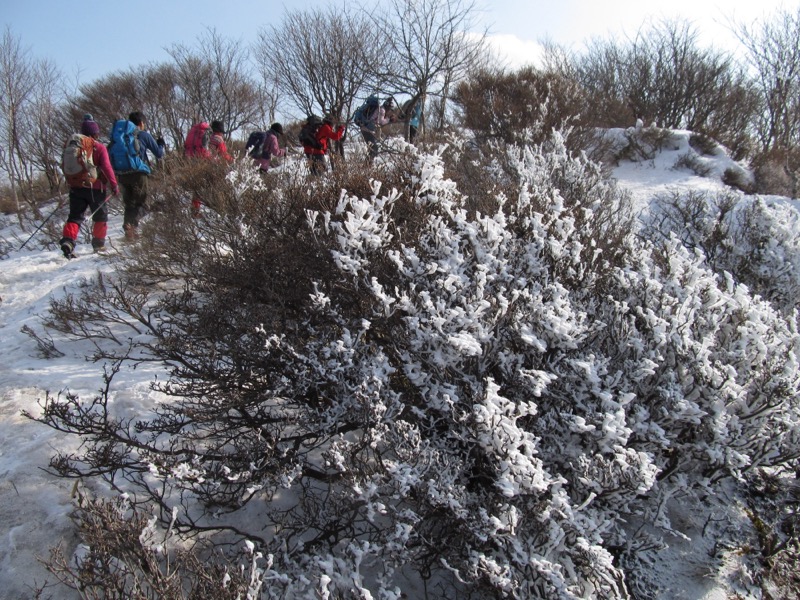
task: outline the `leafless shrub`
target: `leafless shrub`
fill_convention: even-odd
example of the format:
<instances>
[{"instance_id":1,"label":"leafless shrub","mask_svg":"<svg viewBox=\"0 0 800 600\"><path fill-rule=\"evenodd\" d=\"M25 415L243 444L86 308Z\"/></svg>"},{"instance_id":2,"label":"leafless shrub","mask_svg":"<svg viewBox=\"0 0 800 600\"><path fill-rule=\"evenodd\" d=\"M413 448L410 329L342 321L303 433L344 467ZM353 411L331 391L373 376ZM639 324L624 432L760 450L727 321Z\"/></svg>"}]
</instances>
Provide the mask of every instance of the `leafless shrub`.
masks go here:
<instances>
[{"instance_id":1,"label":"leafless shrub","mask_svg":"<svg viewBox=\"0 0 800 600\"><path fill-rule=\"evenodd\" d=\"M754 179L750 174L743 169L739 168L729 168L731 167L725 169L721 179L723 183L746 194L751 194L755 193Z\"/></svg>"},{"instance_id":2,"label":"leafless shrub","mask_svg":"<svg viewBox=\"0 0 800 600\"><path fill-rule=\"evenodd\" d=\"M800 587L800 576L797 571L796 567L800 558L800 512L797 508L800 504L800 486L797 479L787 472L770 473L760 470L753 473L748 479L749 494L747 498L748 514L755 530L760 557L765 567L763 572L764 582L762 586L771 598L796 598L797 591Z\"/></svg>"},{"instance_id":3,"label":"leafless shrub","mask_svg":"<svg viewBox=\"0 0 800 600\"><path fill-rule=\"evenodd\" d=\"M127 600L131 598L156 598L167 600L202 599L212 600L238 599L258 592L257 558L244 552L223 554L220 545L212 548L201 542L190 548L173 547L169 530L160 530L153 519L122 498L112 500L92 499L76 485L76 508L71 515L82 544L71 558L62 545L51 548L49 557L41 560L50 572L66 587L80 592L82 599Z\"/></svg>"},{"instance_id":4,"label":"leafless shrub","mask_svg":"<svg viewBox=\"0 0 800 600\"><path fill-rule=\"evenodd\" d=\"M28 325L23 325L21 331L33 339L37 344L40 356L47 359L51 358L64 356L64 353L57 349L50 335L45 338L38 334Z\"/></svg>"},{"instance_id":5,"label":"leafless shrub","mask_svg":"<svg viewBox=\"0 0 800 600\"><path fill-rule=\"evenodd\" d=\"M672 139L673 134L671 130L653 126L650 127L628 128L625 132L626 145L617 151L616 161L625 160L636 162L653 160L660 151L666 147Z\"/></svg>"},{"instance_id":6,"label":"leafless shrub","mask_svg":"<svg viewBox=\"0 0 800 600\"><path fill-rule=\"evenodd\" d=\"M675 235L685 246L702 252L711 268L721 274L725 271L763 297L770 300L781 310L791 310L797 303L800 280L797 275L800 262L800 249L790 229L786 228L779 215L764 204L763 200L756 198L744 199L739 193L730 190L714 194L694 191L686 192L672 192L659 196L652 205L649 222L645 224L642 234L647 238L665 240Z\"/></svg>"},{"instance_id":7,"label":"leafless shrub","mask_svg":"<svg viewBox=\"0 0 800 600\"><path fill-rule=\"evenodd\" d=\"M567 70L583 87L592 107L588 114L591 125L601 127L625 127L638 118L647 123L656 122L660 127L684 129L707 134L721 141L740 159L742 149L747 147L749 126L757 110L756 98L745 72L726 54L700 47L697 42L697 32L686 21L660 21L641 29L633 40L598 40L591 43L583 54L572 57Z\"/></svg>"},{"instance_id":8,"label":"leafless shrub","mask_svg":"<svg viewBox=\"0 0 800 600\"><path fill-rule=\"evenodd\" d=\"M800 85L797 80L800 69L800 48L796 42L800 33L800 8L778 10L774 17L752 23L740 23L735 31L747 51L748 62L755 72L754 84L758 91L759 109L752 120L756 133L761 152L768 152L774 149L795 148L800 140Z\"/></svg>"},{"instance_id":9,"label":"leafless shrub","mask_svg":"<svg viewBox=\"0 0 800 600\"><path fill-rule=\"evenodd\" d=\"M779 195L794 198L798 197L800 177L800 149L776 147L768 151L760 153L754 157L752 161L755 180L755 189L757 193Z\"/></svg>"},{"instance_id":10,"label":"leafless shrub","mask_svg":"<svg viewBox=\"0 0 800 600\"><path fill-rule=\"evenodd\" d=\"M689 145L699 153L705 155L714 155L719 149L719 144L710 136L700 133L692 132L689 138Z\"/></svg>"},{"instance_id":11,"label":"leafless shrub","mask_svg":"<svg viewBox=\"0 0 800 600\"><path fill-rule=\"evenodd\" d=\"M586 105L582 92L575 82L557 74L540 72L533 68L525 68L515 73L479 72L458 86L453 100L462 110L464 126L473 132L482 144L492 140L507 144L539 144L548 139L553 130L563 130L572 125L579 125Z\"/></svg>"},{"instance_id":12,"label":"leafless shrub","mask_svg":"<svg viewBox=\"0 0 800 600\"><path fill-rule=\"evenodd\" d=\"M686 247L700 249L713 265L718 256L725 251L730 242L732 223L731 215L738 201L737 195L733 193L721 193L715 196L711 196L703 192L692 192L684 193L675 191L659 195L653 204L655 210L654 215L643 231L645 237L666 239L673 235L677 236Z\"/></svg>"},{"instance_id":13,"label":"leafless shrub","mask_svg":"<svg viewBox=\"0 0 800 600\"><path fill-rule=\"evenodd\" d=\"M701 177L706 177L712 172L712 167L693 151L687 151L679 156L673 166L673 169L686 169L691 171Z\"/></svg>"}]
</instances>

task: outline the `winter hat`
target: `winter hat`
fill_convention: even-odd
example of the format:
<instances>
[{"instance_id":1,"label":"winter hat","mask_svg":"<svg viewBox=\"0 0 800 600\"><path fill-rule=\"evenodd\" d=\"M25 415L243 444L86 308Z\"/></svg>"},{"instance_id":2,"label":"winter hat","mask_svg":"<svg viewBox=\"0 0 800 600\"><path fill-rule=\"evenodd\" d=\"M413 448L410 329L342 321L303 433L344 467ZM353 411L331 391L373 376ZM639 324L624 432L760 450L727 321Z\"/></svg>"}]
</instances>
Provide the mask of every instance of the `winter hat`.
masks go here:
<instances>
[{"instance_id":1,"label":"winter hat","mask_svg":"<svg viewBox=\"0 0 800 600\"><path fill-rule=\"evenodd\" d=\"M273 123L270 128L272 131L279 135L283 135L284 131L282 125L279 123Z\"/></svg>"},{"instance_id":2,"label":"winter hat","mask_svg":"<svg viewBox=\"0 0 800 600\"><path fill-rule=\"evenodd\" d=\"M217 120L215 120L211 122L211 128L213 132L218 133L224 134L225 132L224 127L221 121Z\"/></svg>"},{"instance_id":3,"label":"winter hat","mask_svg":"<svg viewBox=\"0 0 800 600\"><path fill-rule=\"evenodd\" d=\"M80 130L81 134L94 137L95 136L99 136L100 132L99 126L91 117L91 115L86 115L81 125L81 129Z\"/></svg>"}]
</instances>

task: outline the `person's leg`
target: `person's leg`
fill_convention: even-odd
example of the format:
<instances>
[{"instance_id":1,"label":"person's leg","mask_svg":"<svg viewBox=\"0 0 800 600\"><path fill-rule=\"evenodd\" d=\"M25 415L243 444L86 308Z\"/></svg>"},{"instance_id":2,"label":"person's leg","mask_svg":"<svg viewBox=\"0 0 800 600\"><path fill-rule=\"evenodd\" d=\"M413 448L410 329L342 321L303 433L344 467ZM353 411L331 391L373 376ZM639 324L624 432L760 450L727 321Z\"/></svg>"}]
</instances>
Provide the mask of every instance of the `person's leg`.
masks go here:
<instances>
[{"instance_id":1,"label":"person's leg","mask_svg":"<svg viewBox=\"0 0 800 600\"><path fill-rule=\"evenodd\" d=\"M98 190L94 190L90 204L92 215L93 226L92 231L92 246L95 252L102 250L105 246L105 242L107 235L107 220L108 222L107 197L106 192Z\"/></svg>"},{"instance_id":2,"label":"person's leg","mask_svg":"<svg viewBox=\"0 0 800 600\"><path fill-rule=\"evenodd\" d=\"M124 205L124 212L123 227L125 231L126 239L131 240L138 238L138 231L139 221L143 213L147 198L148 187L147 186L148 178L147 174L138 172L136 173L128 173L120 175L118 179L122 193Z\"/></svg>"},{"instance_id":3,"label":"person's leg","mask_svg":"<svg viewBox=\"0 0 800 600\"><path fill-rule=\"evenodd\" d=\"M326 166L324 158L324 155L312 154L308 154L310 171L312 175L316 176L320 175L326 171Z\"/></svg>"},{"instance_id":4,"label":"person's leg","mask_svg":"<svg viewBox=\"0 0 800 600\"><path fill-rule=\"evenodd\" d=\"M408 138L409 143L413 144L417 134L417 127L410 125L409 128L409 140Z\"/></svg>"},{"instance_id":5,"label":"person's leg","mask_svg":"<svg viewBox=\"0 0 800 600\"><path fill-rule=\"evenodd\" d=\"M135 227L132 223L134 222L136 214L134 206L132 181L131 174L118 174L117 178L124 206L123 227L126 239L133 239Z\"/></svg>"},{"instance_id":6,"label":"person's leg","mask_svg":"<svg viewBox=\"0 0 800 600\"><path fill-rule=\"evenodd\" d=\"M378 142L375 134L371 131L362 128L362 136L367 145L368 149L367 161L371 164L376 156L378 155Z\"/></svg>"},{"instance_id":7,"label":"person's leg","mask_svg":"<svg viewBox=\"0 0 800 600\"><path fill-rule=\"evenodd\" d=\"M76 244L82 222L84 221L84 214L90 203L90 196L87 188L71 188L69 194L69 214L62 231L62 237L59 243L61 249L64 255L68 257L71 256Z\"/></svg>"}]
</instances>

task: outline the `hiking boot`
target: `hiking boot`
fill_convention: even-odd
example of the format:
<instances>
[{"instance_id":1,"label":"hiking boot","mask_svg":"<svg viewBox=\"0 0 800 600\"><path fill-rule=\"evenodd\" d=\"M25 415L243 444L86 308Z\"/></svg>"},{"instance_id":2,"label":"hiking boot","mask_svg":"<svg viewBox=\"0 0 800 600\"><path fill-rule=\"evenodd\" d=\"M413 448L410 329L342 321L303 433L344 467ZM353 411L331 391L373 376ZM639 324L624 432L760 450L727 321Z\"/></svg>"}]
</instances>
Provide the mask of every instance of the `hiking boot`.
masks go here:
<instances>
[{"instance_id":1,"label":"hiking boot","mask_svg":"<svg viewBox=\"0 0 800 600\"><path fill-rule=\"evenodd\" d=\"M60 242L60 247L63 254L66 258L73 258L74 256L73 252L75 245L75 241L68 238L62 238Z\"/></svg>"},{"instance_id":2,"label":"hiking boot","mask_svg":"<svg viewBox=\"0 0 800 600\"><path fill-rule=\"evenodd\" d=\"M105 239L96 238L92 238L92 246L94 253L102 252L106 251L105 243Z\"/></svg>"},{"instance_id":3,"label":"hiking boot","mask_svg":"<svg viewBox=\"0 0 800 600\"><path fill-rule=\"evenodd\" d=\"M135 242L138 238L138 231L136 226L128 224L124 225L125 237L125 242Z\"/></svg>"}]
</instances>

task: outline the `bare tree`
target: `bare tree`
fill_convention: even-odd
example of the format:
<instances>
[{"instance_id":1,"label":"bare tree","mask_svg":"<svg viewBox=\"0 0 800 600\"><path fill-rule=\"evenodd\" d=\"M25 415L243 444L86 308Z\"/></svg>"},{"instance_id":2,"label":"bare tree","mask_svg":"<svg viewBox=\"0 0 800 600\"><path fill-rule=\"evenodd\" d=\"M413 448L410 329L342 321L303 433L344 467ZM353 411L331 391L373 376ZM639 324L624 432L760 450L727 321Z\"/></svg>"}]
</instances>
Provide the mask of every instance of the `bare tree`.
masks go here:
<instances>
[{"instance_id":1,"label":"bare tree","mask_svg":"<svg viewBox=\"0 0 800 600\"><path fill-rule=\"evenodd\" d=\"M712 136L730 147L737 153L749 147L750 124L755 110L754 97L748 77L731 56L714 49L699 47L697 31L687 22L682 20L664 20L642 29L633 40L593 40L582 55L570 59L551 51L550 55L561 72L578 80L590 96L593 107L591 115L594 124L601 127L628 127L637 119L664 127L687 129ZM569 60L574 61L572 66L564 65Z\"/></svg>"},{"instance_id":2,"label":"bare tree","mask_svg":"<svg viewBox=\"0 0 800 600\"><path fill-rule=\"evenodd\" d=\"M33 91L30 107L26 137L33 173L44 173L49 192L57 192L63 180L60 164L60 157L63 141L61 133L63 129L63 100L59 85L62 81L62 74L51 61L40 61L35 68L37 84Z\"/></svg>"},{"instance_id":3,"label":"bare tree","mask_svg":"<svg viewBox=\"0 0 800 600\"><path fill-rule=\"evenodd\" d=\"M57 96L61 89L62 76L52 64L46 61L36 61L29 56L29 50L22 47L20 40L7 27L0 42L0 143L4 151L0 154L0 167L8 178L14 204L21 220L21 202L26 201L36 211L34 184L42 170L55 178L49 179L51 186L56 182L53 159L56 149L52 142L52 127Z\"/></svg>"},{"instance_id":4,"label":"bare tree","mask_svg":"<svg viewBox=\"0 0 800 600\"><path fill-rule=\"evenodd\" d=\"M184 132L190 127L194 111L181 102L181 92L178 85L176 68L172 65L164 63L131 68L127 71L113 74L99 79L80 88L79 94L72 98L68 112L72 122L79 122L83 114L91 113L99 123L109 125L118 119L127 117L129 113L135 110L144 112L148 122L148 128L160 135L171 138L174 144L182 144Z\"/></svg>"},{"instance_id":5,"label":"bare tree","mask_svg":"<svg viewBox=\"0 0 800 600\"><path fill-rule=\"evenodd\" d=\"M471 28L476 4L470 0L391 0L388 17L377 13L373 15L374 22L390 47L389 60L380 64L379 79L387 82L397 92L406 93L420 98L423 103L431 96L437 96L439 100L436 121L437 128L444 125L446 106L452 86L486 55L485 33L477 36L466 34Z\"/></svg>"},{"instance_id":6,"label":"bare tree","mask_svg":"<svg viewBox=\"0 0 800 600\"><path fill-rule=\"evenodd\" d=\"M107 75L80 87L79 93L70 100L68 127L80 122L84 113L92 114L96 121L101 124L101 131L108 131L114 121L127 117L129 113L135 110L143 111L150 121L154 112L149 86L145 83L149 76L148 67L132 67L128 70Z\"/></svg>"},{"instance_id":7,"label":"bare tree","mask_svg":"<svg viewBox=\"0 0 800 600\"><path fill-rule=\"evenodd\" d=\"M168 51L175 62L175 71L179 88L179 100L194 122L203 119L218 119L224 122L228 134L262 119L261 91L251 77L247 46L238 41L224 39L214 29L210 29L199 37L197 49L176 43Z\"/></svg>"},{"instance_id":8,"label":"bare tree","mask_svg":"<svg viewBox=\"0 0 800 600\"><path fill-rule=\"evenodd\" d=\"M385 52L386 41L374 27L371 21L360 12L330 8L326 10L297 11L288 13L280 25L261 30L255 52L264 81L274 81L277 87L286 97L285 103L294 106L306 115L319 111L344 121L352 108L356 96L374 83L374 65L379 64Z\"/></svg>"},{"instance_id":9,"label":"bare tree","mask_svg":"<svg viewBox=\"0 0 800 600\"><path fill-rule=\"evenodd\" d=\"M757 123L759 141L763 151L792 148L800 142L800 43L800 7L791 12L787 10L779 11L772 20L750 25L741 23L736 30L737 36L748 52L748 60L755 73L755 78L763 106L763 113Z\"/></svg>"}]
</instances>

